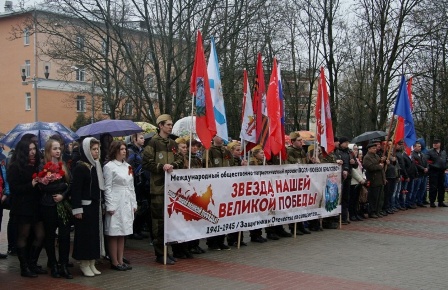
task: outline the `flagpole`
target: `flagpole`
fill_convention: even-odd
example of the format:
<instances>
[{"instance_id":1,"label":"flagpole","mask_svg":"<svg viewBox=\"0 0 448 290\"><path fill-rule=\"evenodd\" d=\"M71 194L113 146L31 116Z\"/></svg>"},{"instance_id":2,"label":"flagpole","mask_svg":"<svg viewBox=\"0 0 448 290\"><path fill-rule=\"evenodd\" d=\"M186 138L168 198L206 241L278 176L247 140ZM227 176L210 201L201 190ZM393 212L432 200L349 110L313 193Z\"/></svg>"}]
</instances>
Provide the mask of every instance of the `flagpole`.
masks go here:
<instances>
[{"instance_id":1,"label":"flagpole","mask_svg":"<svg viewBox=\"0 0 448 290\"><path fill-rule=\"evenodd\" d=\"M191 166L191 148L193 133L192 134L194 121L193 115L194 107L194 94L192 94L191 114L190 132L189 148L190 148L189 153L189 158L188 167L190 170Z\"/></svg>"}]
</instances>

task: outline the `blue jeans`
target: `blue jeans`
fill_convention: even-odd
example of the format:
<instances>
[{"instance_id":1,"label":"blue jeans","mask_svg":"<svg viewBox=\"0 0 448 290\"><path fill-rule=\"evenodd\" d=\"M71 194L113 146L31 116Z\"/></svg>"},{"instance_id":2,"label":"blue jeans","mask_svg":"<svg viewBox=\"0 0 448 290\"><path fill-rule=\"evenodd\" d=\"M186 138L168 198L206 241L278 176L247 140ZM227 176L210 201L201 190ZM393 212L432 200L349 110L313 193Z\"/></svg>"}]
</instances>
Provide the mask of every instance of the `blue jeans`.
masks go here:
<instances>
[{"instance_id":1,"label":"blue jeans","mask_svg":"<svg viewBox=\"0 0 448 290\"><path fill-rule=\"evenodd\" d=\"M406 206L410 206L414 203L412 203L414 190L414 180L416 179L411 179L407 184L407 191L408 191L406 195L405 194L406 201L405 199L405 204Z\"/></svg>"},{"instance_id":2,"label":"blue jeans","mask_svg":"<svg viewBox=\"0 0 448 290\"><path fill-rule=\"evenodd\" d=\"M401 184L401 188L399 196L399 203L401 207L406 207L405 200L406 202L406 194L402 191L407 190L408 190L408 183L410 183L406 181L402 181Z\"/></svg>"},{"instance_id":3,"label":"blue jeans","mask_svg":"<svg viewBox=\"0 0 448 290\"><path fill-rule=\"evenodd\" d=\"M421 184L422 178L418 177L420 178L416 178L411 181L412 183L412 187L409 189L410 193L412 188L412 193L410 197L409 195L409 200L407 204L408 205L416 205L417 201L417 196L418 196Z\"/></svg>"},{"instance_id":4,"label":"blue jeans","mask_svg":"<svg viewBox=\"0 0 448 290\"><path fill-rule=\"evenodd\" d=\"M425 200L426 202L426 198L428 179L428 175L421 177L421 180L420 187L417 193L417 201L416 199L417 204L421 205Z\"/></svg>"},{"instance_id":5,"label":"blue jeans","mask_svg":"<svg viewBox=\"0 0 448 290\"><path fill-rule=\"evenodd\" d=\"M397 179L395 185L395 189L393 194L391 198L391 207L393 207L398 208L399 204L399 199L401 188L401 183L400 179Z\"/></svg>"}]
</instances>

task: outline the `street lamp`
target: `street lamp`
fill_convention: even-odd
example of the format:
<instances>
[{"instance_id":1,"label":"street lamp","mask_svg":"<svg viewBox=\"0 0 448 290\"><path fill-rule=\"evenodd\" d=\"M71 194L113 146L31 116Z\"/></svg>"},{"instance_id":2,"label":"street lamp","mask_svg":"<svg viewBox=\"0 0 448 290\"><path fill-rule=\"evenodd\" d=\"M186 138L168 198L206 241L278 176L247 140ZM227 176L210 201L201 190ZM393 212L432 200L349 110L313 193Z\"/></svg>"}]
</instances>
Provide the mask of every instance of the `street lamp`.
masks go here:
<instances>
[{"instance_id":1,"label":"street lamp","mask_svg":"<svg viewBox=\"0 0 448 290\"><path fill-rule=\"evenodd\" d=\"M38 120L38 88L37 86L39 81L42 81L38 79L36 73L33 77L34 92L35 98L35 122L39 121ZM21 76L22 80L22 85L28 85L29 82L26 81L27 76L26 73L26 69L24 68L22 68L22 72ZM49 75L49 67L50 66L46 65L44 67L44 73L45 79L48 79Z\"/></svg>"}]
</instances>

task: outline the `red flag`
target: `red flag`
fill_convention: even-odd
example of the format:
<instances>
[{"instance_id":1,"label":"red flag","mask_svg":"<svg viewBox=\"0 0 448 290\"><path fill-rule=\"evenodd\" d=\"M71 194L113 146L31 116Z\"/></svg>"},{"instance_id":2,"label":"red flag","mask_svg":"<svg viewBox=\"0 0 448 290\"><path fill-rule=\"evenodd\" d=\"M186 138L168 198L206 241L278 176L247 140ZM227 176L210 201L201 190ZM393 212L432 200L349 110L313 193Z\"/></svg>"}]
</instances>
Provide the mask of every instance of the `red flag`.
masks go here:
<instances>
[{"instance_id":1,"label":"red flag","mask_svg":"<svg viewBox=\"0 0 448 290\"><path fill-rule=\"evenodd\" d=\"M265 86L264 77L264 72L262 62L262 58L261 53L258 53L256 73L255 83L254 88L254 113L256 117L256 131L257 141L262 147L267 160L271 159L271 153L269 141L269 120L267 115L266 100Z\"/></svg>"},{"instance_id":2,"label":"red flag","mask_svg":"<svg viewBox=\"0 0 448 290\"><path fill-rule=\"evenodd\" d=\"M198 32L194 65L191 77L190 87L191 93L195 95L196 99L196 132L199 138L206 149L210 148L212 139L216 134L216 127L211 96L211 94L204 52L202 44L202 37L200 31Z\"/></svg>"},{"instance_id":3,"label":"red flag","mask_svg":"<svg viewBox=\"0 0 448 290\"><path fill-rule=\"evenodd\" d=\"M413 105L412 90L412 82L413 78L411 77L408 81L407 85L407 89L408 95L411 111L412 113L413 109Z\"/></svg>"},{"instance_id":4,"label":"red flag","mask_svg":"<svg viewBox=\"0 0 448 290\"><path fill-rule=\"evenodd\" d=\"M316 106L316 126L317 140L320 146L324 147L327 154L329 154L335 149L333 132L330 106L329 99L323 67L321 67L319 80L318 87L318 92Z\"/></svg>"},{"instance_id":5,"label":"red flag","mask_svg":"<svg viewBox=\"0 0 448 290\"><path fill-rule=\"evenodd\" d=\"M279 98L280 107L281 121L281 127L282 145L281 156L281 160L286 160L287 156L286 144L285 135L285 119L284 98L282 85L281 76L280 65L278 65L278 78Z\"/></svg>"},{"instance_id":6,"label":"red flag","mask_svg":"<svg viewBox=\"0 0 448 290\"><path fill-rule=\"evenodd\" d=\"M394 142L392 143L396 144L400 141L404 139L405 132L404 127L404 119L402 116L398 116L397 121L394 137Z\"/></svg>"},{"instance_id":7,"label":"red flag","mask_svg":"<svg viewBox=\"0 0 448 290\"><path fill-rule=\"evenodd\" d=\"M267 94L267 109L269 121L269 131L270 145L273 155L277 155L281 152L283 145L284 135L282 135L281 115L280 110L279 95L278 76L277 61L275 57L274 59L273 68L270 79Z\"/></svg>"}]
</instances>

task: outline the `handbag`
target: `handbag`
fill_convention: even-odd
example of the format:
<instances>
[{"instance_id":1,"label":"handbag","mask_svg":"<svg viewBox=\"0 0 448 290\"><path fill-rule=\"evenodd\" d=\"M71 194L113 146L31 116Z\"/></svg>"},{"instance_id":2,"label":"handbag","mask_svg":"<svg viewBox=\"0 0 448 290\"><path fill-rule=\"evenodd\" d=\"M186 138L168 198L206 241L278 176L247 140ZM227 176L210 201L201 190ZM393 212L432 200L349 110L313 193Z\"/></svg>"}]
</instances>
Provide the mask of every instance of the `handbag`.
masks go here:
<instances>
[{"instance_id":1,"label":"handbag","mask_svg":"<svg viewBox=\"0 0 448 290\"><path fill-rule=\"evenodd\" d=\"M368 201L368 190L366 186L362 185L359 186L361 186L359 194L359 203L367 203Z\"/></svg>"}]
</instances>

